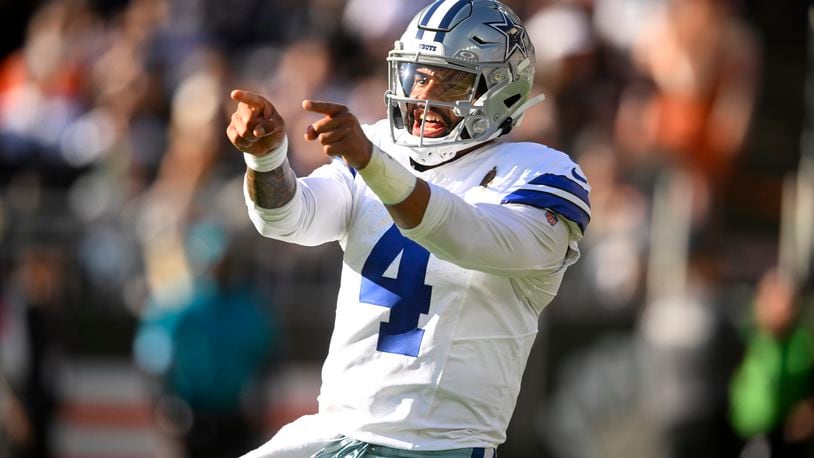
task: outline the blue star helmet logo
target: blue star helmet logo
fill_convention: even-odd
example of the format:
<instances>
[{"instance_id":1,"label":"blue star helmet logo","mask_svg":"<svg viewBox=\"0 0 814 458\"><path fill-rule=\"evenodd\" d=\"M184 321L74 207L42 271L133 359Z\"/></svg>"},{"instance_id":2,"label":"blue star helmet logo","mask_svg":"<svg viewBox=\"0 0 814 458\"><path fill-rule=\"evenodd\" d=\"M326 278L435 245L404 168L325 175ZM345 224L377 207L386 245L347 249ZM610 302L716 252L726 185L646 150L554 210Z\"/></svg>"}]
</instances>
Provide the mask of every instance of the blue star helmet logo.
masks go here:
<instances>
[{"instance_id":1,"label":"blue star helmet logo","mask_svg":"<svg viewBox=\"0 0 814 458\"><path fill-rule=\"evenodd\" d=\"M526 36L526 31L524 27L518 23L515 23L509 15L504 11L500 10L503 20L502 22L496 22L484 23L502 34L506 37L506 44L505 59L507 59L513 54L515 50L520 50L524 57L528 57L528 53L524 39Z\"/></svg>"}]
</instances>

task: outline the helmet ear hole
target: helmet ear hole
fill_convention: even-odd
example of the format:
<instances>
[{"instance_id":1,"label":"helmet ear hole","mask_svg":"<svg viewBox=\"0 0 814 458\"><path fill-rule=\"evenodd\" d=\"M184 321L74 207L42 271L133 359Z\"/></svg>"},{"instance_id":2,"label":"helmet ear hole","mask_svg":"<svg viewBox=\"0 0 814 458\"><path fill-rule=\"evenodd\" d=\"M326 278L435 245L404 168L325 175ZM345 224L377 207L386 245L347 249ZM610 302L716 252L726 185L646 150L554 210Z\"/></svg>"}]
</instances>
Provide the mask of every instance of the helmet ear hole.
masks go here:
<instances>
[{"instance_id":1,"label":"helmet ear hole","mask_svg":"<svg viewBox=\"0 0 814 458\"><path fill-rule=\"evenodd\" d=\"M504 105L508 108L510 108L516 103L520 100L521 96L520 94L516 94L507 98L503 101Z\"/></svg>"}]
</instances>

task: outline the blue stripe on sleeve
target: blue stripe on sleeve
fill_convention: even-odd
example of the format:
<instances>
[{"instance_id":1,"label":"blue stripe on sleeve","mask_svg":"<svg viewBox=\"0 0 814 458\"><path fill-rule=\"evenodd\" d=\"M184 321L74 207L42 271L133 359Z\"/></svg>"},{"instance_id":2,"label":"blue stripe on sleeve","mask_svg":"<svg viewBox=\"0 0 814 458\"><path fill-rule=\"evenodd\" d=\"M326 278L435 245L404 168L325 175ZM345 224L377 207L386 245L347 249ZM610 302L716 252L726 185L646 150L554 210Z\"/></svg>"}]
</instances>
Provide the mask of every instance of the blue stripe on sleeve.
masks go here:
<instances>
[{"instance_id":1,"label":"blue stripe on sleeve","mask_svg":"<svg viewBox=\"0 0 814 458\"><path fill-rule=\"evenodd\" d=\"M485 454L485 449L483 448L473 448L471 456L471 458L484 458Z\"/></svg>"},{"instance_id":2,"label":"blue stripe on sleeve","mask_svg":"<svg viewBox=\"0 0 814 458\"><path fill-rule=\"evenodd\" d=\"M541 209L549 209L568 219L576 224L580 229L584 233L587 226L590 221L590 215L573 203L563 198L547 193L539 191L521 189L510 194L501 201L501 204L508 204L508 203L529 205Z\"/></svg>"},{"instance_id":3,"label":"blue stripe on sleeve","mask_svg":"<svg viewBox=\"0 0 814 458\"><path fill-rule=\"evenodd\" d=\"M577 168L575 166L571 171L571 175L577 180L586 184L588 183L586 178L582 176L577 172Z\"/></svg>"},{"instance_id":4,"label":"blue stripe on sleeve","mask_svg":"<svg viewBox=\"0 0 814 458\"><path fill-rule=\"evenodd\" d=\"M529 184L543 185L553 187L570 193L578 197L590 207L589 194L587 190L577 183L570 179L564 176L551 174L543 174L530 181Z\"/></svg>"}]
</instances>

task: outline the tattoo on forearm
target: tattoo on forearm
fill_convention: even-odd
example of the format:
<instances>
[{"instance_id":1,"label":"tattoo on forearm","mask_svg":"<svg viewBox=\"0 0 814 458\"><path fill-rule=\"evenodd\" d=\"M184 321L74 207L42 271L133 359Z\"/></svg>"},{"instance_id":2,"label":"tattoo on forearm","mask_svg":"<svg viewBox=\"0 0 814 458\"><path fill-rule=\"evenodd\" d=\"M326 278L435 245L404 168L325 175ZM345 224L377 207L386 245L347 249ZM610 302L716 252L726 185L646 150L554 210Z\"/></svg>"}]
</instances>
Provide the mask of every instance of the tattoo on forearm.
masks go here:
<instances>
[{"instance_id":1,"label":"tattoo on forearm","mask_svg":"<svg viewBox=\"0 0 814 458\"><path fill-rule=\"evenodd\" d=\"M253 202L260 207L269 209L278 208L286 204L293 198L296 188L296 177L287 160L280 167L268 172L258 172L251 169L247 169L247 188L249 195Z\"/></svg>"}]
</instances>

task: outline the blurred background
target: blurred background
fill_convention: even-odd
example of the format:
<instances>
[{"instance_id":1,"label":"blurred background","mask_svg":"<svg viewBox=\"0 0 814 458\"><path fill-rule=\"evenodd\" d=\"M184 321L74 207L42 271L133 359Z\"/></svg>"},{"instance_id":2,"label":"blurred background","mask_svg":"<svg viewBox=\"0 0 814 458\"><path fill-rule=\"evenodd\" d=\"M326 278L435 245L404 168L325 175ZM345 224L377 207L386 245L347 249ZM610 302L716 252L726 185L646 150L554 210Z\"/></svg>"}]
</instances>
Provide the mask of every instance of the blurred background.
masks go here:
<instances>
[{"instance_id":1,"label":"blurred background","mask_svg":"<svg viewBox=\"0 0 814 458\"><path fill-rule=\"evenodd\" d=\"M345 102L364 123L385 117L386 54L411 17L429 0L0 0L0 187L0 457L111 458L168 457L234 457L262 443L284 423L315 410L321 360L327 352L342 256L337 244L303 248L261 238L249 225L241 191L244 164L223 133L235 104L227 97L232 87L258 91L274 102L292 132L289 156L297 173L303 176L326 161L320 150L297 134L317 118L299 109L303 97ZM523 19L537 51L536 92L546 93L546 102L531 109L510 138L537 141L566 152L579 162L592 183L593 220L582 243L583 259L567 273L560 294L544 313L502 457L585 458L811 457L814 434L814 337L811 323L814 180L814 13L804 1L718 0L506 0Z\"/></svg>"}]
</instances>

